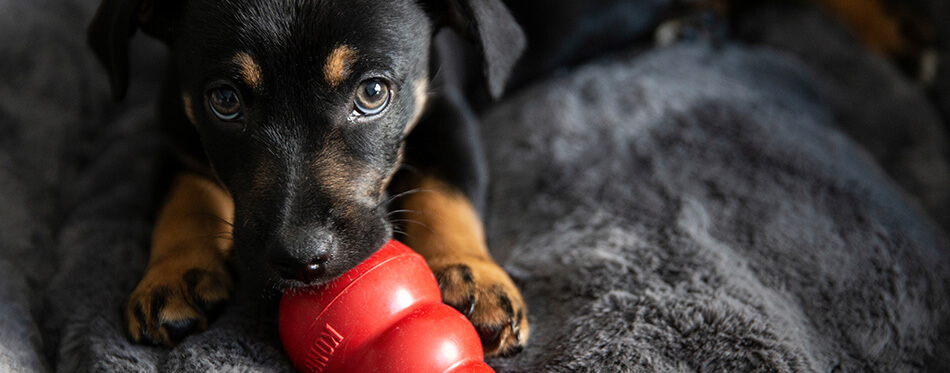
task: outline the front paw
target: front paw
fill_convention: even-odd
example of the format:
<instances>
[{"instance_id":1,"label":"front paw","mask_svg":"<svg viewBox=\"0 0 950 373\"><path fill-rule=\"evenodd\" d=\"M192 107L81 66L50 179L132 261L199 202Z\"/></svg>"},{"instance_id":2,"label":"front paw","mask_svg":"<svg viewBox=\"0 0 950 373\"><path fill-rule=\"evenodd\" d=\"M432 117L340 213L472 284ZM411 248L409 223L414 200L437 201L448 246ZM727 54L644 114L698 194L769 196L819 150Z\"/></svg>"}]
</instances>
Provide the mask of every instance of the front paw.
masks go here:
<instances>
[{"instance_id":1,"label":"front paw","mask_svg":"<svg viewBox=\"0 0 950 373\"><path fill-rule=\"evenodd\" d=\"M527 308L519 291L505 271L493 261L481 259L461 260L430 261L438 280L444 302L466 315L478 331L486 356L505 356L519 353L527 341L530 330L527 318Z\"/></svg>"},{"instance_id":2,"label":"front paw","mask_svg":"<svg viewBox=\"0 0 950 373\"><path fill-rule=\"evenodd\" d=\"M179 258L179 260L160 263L150 267L128 300L125 309L128 332L133 341L140 343L147 343L170 346L174 346L188 335L205 330L229 297L232 286L231 276L224 263L205 263L201 265Z\"/></svg>"}]
</instances>

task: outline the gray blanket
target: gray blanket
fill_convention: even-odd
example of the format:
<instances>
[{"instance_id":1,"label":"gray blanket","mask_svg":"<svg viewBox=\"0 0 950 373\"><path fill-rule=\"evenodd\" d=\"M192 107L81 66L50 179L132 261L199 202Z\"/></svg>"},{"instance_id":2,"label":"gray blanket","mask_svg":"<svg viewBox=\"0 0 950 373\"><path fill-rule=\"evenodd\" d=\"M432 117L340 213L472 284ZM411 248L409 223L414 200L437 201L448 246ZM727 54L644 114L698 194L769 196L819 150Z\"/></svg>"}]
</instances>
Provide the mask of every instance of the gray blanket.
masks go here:
<instances>
[{"instance_id":1,"label":"gray blanket","mask_svg":"<svg viewBox=\"0 0 950 373\"><path fill-rule=\"evenodd\" d=\"M499 371L788 371L849 372L950 371L950 270L945 215L948 167L942 108L886 63L857 49L852 38L815 13L775 13L765 9L761 19L742 26L766 45L688 43L610 57L512 95L484 116L484 137L489 144L493 181L488 220L491 248L525 292L534 331L529 346L518 356L488 361ZM153 104L162 51L148 42L136 49L131 96L120 107L110 102L104 75L84 45L82 31L93 10L90 2L0 0L0 371L289 371L276 334L275 300L242 290L208 332L190 337L174 350L130 344L122 332L120 308L144 269L162 142L155 125ZM823 35L817 45L809 32Z\"/></svg>"}]
</instances>

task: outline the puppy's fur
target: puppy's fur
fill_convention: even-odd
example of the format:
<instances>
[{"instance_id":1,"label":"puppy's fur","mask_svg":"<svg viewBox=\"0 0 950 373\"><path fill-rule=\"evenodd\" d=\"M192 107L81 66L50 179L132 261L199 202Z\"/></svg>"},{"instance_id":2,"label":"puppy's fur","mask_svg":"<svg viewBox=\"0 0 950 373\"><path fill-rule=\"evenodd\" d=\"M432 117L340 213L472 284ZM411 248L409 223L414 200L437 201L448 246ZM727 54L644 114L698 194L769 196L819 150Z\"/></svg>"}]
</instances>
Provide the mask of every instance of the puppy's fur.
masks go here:
<instances>
[{"instance_id":1,"label":"puppy's fur","mask_svg":"<svg viewBox=\"0 0 950 373\"><path fill-rule=\"evenodd\" d=\"M440 281L446 301L466 313L479 331L488 355L517 351L527 339L529 331L524 301L508 275L490 258L479 214L485 191L485 173L473 117L460 95L432 94L429 82L439 83L430 53L433 30L442 25L452 26L479 47L487 90L497 97L525 44L524 35L499 0L417 2L408 0L210 1L104 0L89 30L89 42L109 71L116 100L123 97L128 81L128 45L137 30L166 42L171 51L170 69L162 93L161 121L178 150L181 165L155 223L150 263L142 280L129 299L126 312L129 333L134 340L173 345L192 332L205 329L217 306L228 298L232 285L229 261L233 254L254 277L287 289L325 282L354 267L394 235L393 222L401 223L402 239L425 256ZM386 89L390 97L379 113L365 113L354 99L366 86ZM216 111L216 91L238 100L238 116L227 118Z\"/></svg>"}]
</instances>

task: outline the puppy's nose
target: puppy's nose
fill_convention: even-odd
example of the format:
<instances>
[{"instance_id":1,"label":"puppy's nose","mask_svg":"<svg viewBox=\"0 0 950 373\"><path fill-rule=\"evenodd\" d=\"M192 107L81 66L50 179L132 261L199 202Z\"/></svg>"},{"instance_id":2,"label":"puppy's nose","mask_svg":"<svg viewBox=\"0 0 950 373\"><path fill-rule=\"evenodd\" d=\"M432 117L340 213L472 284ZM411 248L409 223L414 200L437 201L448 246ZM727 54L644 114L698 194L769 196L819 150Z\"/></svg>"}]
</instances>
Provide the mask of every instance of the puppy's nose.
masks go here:
<instances>
[{"instance_id":1,"label":"puppy's nose","mask_svg":"<svg viewBox=\"0 0 950 373\"><path fill-rule=\"evenodd\" d=\"M300 281L306 284L310 284L314 282L326 273L326 265L329 260L329 255L319 255L308 261L303 261L289 257L272 258L273 265L280 275L282 277L289 280L295 280Z\"/></svg>"},{"instance_id":2,"label":"puppy's nose","mask_svg":"<svg viewBox=\"0 0 950 373\"><path fill-rule=\"evenodd\" d=\"M282 278L290 280L296 280L308 284L313 283L327 273L327 264L334 251L332 235L321 229L301 229L297 228L277 237L269 247L269 258L273 266Z\"/></svg>"},{"instance_id":3,"label":"puppy's nose","mask_svg":"<svg viewBox=\"0 0 950 373\"><path fill-rule=\"evenodd\" d=\"M326 271L326 263L329 259L327 255L322 255L315 258L309 262L302 265L296 272L295 279L304 283L309 284L320 278Z\"/></svg>"}]
</instances>

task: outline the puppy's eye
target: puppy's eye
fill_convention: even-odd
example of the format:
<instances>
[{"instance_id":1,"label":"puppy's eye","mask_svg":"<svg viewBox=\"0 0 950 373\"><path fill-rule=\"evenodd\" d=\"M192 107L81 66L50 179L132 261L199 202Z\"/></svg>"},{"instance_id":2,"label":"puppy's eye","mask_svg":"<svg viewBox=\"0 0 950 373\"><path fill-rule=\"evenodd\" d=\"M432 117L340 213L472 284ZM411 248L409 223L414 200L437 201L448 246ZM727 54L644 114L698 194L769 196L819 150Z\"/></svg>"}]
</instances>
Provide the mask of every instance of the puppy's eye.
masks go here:
<instances>
[{"instance_id":1,"label":"puppy's eye","mask_svg":"<svg viewBox=\"0 0 950 373\"><path fill-rule=\"evenodd\" d=\"M380 78L373 78L361 82L357 90L354 101L356 109L361 115L368 116L378 114L386 107L390 99L391 94L389 84Z\"/></svg>"},{"instance_id":2,"label":"puppy's eye","mask_svg":"<svg viewBox=\"0 0 950 373\"><path fill-rule=\"evenodd\" d=\"M234 89L226 87L212 89L209 93L209 104L212 111L218 119L225 121L233 121L239 118L242 111L242 106L240 98L238 94Z\"/></svg>"}]
</instances>

